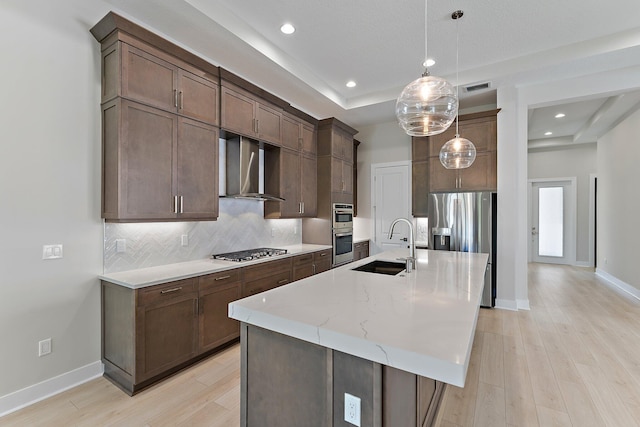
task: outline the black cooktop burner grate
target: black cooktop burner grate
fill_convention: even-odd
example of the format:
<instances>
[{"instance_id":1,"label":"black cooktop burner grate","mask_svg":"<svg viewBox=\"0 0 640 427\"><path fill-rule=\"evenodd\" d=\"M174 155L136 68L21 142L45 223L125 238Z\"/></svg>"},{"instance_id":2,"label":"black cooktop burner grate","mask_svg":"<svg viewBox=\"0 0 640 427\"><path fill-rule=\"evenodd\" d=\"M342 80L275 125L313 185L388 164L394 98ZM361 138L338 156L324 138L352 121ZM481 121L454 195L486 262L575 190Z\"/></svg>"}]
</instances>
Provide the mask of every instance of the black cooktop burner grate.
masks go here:
<instances>
[{"instance_id":1,"label":"black cooktop burner grate","mask_svg":"<svg viewBox=\"0 0 640 427\"><path fill-rule=\"evenodd\" d=\"M287 249L265 248L258 248L255 249L212 255L213 260L214 259L238 262L245 261L253 260L262 258L275 256L282 255L287 253Z\"/></svg>"}]
</instances>

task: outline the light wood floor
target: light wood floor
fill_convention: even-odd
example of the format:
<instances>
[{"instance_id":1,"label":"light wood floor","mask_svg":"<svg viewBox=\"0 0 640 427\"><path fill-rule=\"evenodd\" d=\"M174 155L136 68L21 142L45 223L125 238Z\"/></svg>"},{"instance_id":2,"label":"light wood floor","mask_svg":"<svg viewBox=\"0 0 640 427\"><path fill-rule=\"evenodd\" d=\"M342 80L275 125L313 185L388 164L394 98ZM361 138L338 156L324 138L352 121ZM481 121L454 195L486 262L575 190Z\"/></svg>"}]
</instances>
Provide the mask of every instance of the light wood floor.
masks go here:
<instances>
[{"instance_id":1,"label":"light wood floor","mask_svg":"<svg viewBox=\"0 0 640 427\"><path fill-rule=\"evenodd\" d=\"M531 263L529 270L529 292L531 311L481 310L465 388L448 387L439 418L439 427L498 426L613 426L617 427L640 426L640 302L606 286L588 269ZM105 379L97 379L0 419L0 426L222 426L239 426L239 346L235 346L133 397L129 397Z\"/></svg>"}]
</instances>

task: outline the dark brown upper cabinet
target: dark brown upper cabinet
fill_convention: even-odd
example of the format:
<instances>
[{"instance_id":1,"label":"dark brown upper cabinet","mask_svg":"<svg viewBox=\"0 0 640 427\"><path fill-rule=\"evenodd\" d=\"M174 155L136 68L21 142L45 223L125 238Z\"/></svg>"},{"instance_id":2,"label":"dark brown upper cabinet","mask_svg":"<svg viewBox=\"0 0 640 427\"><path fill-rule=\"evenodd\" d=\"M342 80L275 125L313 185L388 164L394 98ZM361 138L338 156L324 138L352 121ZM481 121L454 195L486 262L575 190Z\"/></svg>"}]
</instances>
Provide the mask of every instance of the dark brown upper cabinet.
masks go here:
<instances>
[{"instance_id":1,"label":"dark brown upper cabinet","mask_svg":"<svg viewBox=\"0 0 640 427\"><path fill-rule=\"evenodd\" d=\"M500 110L493 110L485 112L477 113L460 116L459 121L459 130L460 136L468 139L474 143L477 153L475 162L469 168L457 170L450 170L443 167L439 160L439 152L443 145L449 140L455 137L456 130L455 123L443 133L428 137L412 137L412 215L418 217L426 217L428 213L427 201L429 193L436 192L467 191L497 191L497 114Z\"/></svg>"},{"instance_id":2,"label":"dark brown upper cabinet","mask_svg":"<svg viewBox=\"0 0 640 427\"><path fill-rule=\"evenodd\" d=\"M216 166L218 161L218 131L215 127L142 104L118 98L103 105L103 218L113 221L192 220L215 220L218 215L218 175Z\"/></svg>"},{"instance_id":3,"label":"dark brown upper cabinet","mask_svg":"<svg viewBox=\"0 0 640 427\"><path fill-rule=\"evenodd\" d=\"M197 69L155 48L137 40L126 38L128 42L118 41L105 48L102 53L103 72L103 84L102 101L105 102L118 96L213 125L219 125L219 91L218 76Z\"/></svg>"},{"instance_id":4,"label":"dark brown upper cabinet","mask_svg":"<svg viewBox=\"0 0 640 427\"><path fill-rule=\"evenodd\" d=\"M221 94L221 129L279 146L282 142L282 110L276 106L255 96L250 92L223 80Z\"/></svg>"}]
</instances>

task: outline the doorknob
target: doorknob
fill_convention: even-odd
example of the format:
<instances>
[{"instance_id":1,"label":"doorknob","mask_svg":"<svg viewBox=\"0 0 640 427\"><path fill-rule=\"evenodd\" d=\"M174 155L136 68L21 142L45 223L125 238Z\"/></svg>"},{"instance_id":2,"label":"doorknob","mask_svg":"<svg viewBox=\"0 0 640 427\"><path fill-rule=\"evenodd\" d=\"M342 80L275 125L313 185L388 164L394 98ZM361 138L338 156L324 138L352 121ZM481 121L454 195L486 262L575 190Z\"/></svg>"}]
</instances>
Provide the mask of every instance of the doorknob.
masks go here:
<instances>
[{"instance_id":1,"label":"doorknob","mask_svg":"<svg viewBox=\"0 0 640 427\"><path fill-rule=\"evenodd\" d=\"M532 235L536 235L538 234L538 230L537 232L536 227L532 227L531 233Z\"/></svg>"},{"instance_id":2,"label":"doorknob","mask_svg":"<svg viewBox=\"0 0 640 427\"><path fill-rule=\"evenodd\" d=\"M407 237L399 239L405 242L409 241L408 240L408 238Z\"/></svg>"}]
</instances>

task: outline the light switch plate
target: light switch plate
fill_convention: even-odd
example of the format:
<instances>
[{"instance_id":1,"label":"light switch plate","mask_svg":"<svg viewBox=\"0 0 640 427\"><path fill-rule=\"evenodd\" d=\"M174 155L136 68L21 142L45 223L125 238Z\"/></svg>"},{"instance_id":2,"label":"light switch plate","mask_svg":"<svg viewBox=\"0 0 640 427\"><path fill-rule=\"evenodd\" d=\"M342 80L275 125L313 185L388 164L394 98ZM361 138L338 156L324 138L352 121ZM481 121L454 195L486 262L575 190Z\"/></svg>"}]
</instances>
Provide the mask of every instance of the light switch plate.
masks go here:
<instances>
[{"instance_id":1,"label":"light switch plate","mask_svg":"<svg viewBox=\"0 0 640 427\"><path fill-rule=\"evenodd\" d=\"M63 258L63 244L55 244L53 245L43 245L43 252L42 259L44 260L59 259Z\"/></svg>"}]
</instances>

